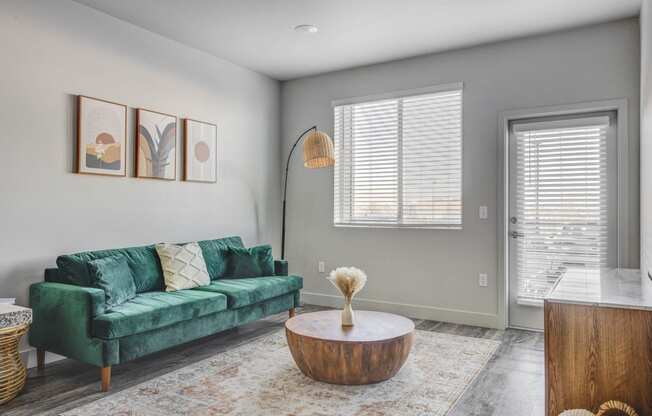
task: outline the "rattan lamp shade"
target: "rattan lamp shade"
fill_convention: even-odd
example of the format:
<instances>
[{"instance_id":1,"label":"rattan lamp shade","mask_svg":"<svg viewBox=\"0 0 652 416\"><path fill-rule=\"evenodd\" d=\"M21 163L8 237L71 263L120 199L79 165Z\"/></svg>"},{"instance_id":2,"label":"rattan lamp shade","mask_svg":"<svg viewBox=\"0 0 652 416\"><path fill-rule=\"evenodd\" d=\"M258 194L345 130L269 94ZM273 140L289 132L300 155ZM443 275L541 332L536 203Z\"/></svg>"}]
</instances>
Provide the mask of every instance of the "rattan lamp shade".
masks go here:
<instances>
[{"instance_id":1,"label":"rattan lamp shade","mask_svg":"<svg viewBox=\"0 0 652 416\"><path fill-rule=\"evenodd\" d=\"M303 146L304 160L304 166L308 168L321 168L333 166L335 162L334 157L334 149L332 140L328 135L320 131L316 130L306 138Z\"/></svg>"}]
</instances>

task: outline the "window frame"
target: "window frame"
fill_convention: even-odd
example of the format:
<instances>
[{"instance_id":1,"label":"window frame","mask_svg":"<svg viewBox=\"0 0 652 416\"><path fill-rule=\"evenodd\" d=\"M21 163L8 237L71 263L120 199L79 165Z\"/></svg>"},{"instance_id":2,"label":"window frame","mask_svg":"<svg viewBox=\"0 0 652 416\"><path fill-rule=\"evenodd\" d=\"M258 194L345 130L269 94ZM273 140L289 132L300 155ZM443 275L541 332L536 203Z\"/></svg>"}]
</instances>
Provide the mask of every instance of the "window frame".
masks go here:
<instances>
[{"instance_id":1,"label":"window frame","mask_svg":"<svg viewBox=\"0 0 652 416\"><path fill-rule=\"evenodd\" d=\"M332 225L337 228L359 228L404 229L459 230L464 230L464 157L465 151L464 128L464 82L454 82L406 90L398 90L385 93L345 98L331 101L331 114L333 125L333 138L335 134L335 108L344 105L352 105L376 101L408 98L414 96L451 91L460 91L460 97L460 191L460 224L412 224L390 223L335 223L335 169L333 171L331 191L332 200L331 207L332 211L331 216ZM402 218L402 203L400 194L402 189L402 183L399 187L399 207L398 218ZM403 162L402 157L402 144L399 148L399 177L401 177L400 168ZM398 141L402 141L401 136Z\"/></svg>"}]
</instances>

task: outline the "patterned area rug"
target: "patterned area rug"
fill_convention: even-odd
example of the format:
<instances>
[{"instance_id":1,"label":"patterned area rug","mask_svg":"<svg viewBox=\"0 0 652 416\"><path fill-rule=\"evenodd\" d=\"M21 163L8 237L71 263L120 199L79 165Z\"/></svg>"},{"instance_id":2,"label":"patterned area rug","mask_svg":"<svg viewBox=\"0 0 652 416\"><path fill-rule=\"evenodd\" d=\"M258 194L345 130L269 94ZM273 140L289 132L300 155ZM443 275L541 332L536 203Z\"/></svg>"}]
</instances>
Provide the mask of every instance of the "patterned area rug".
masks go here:
<instances>
[{"instance_id":1,"label":"patterned area rug","mask_svg":"<svg viewBox=\"0 0 652 416\"><path fill-rule=\"evenodd\" d=\"M65 416L111 415L156 416L189 415L198 416L221 415L261 416L342 415L368 416L401 415L445 415L494 353L499 345L497 341L458 336L426 331L416 331L416 342L408 361L394 378L374 385L360 386L340 386L317 382L303 375L294 364L286 343L284 330L262 337L244 345L127 389L63 414Z\"/></svg>"}]
</instances>

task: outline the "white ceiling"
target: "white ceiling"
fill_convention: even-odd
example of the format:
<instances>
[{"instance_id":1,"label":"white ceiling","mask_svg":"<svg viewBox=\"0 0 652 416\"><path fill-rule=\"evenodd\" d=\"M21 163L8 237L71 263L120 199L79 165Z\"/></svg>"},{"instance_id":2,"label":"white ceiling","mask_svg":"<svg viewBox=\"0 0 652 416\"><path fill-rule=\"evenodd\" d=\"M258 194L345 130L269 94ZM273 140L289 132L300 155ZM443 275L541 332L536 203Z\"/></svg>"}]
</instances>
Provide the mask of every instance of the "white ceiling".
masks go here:
<instances>
[{"instance_id":1,"label":"white ceiling","mask_svg":"<svg viewBox=\"0 0 652 416\"><path fill-rule=\"evenodd\" d=\"M74 0L164 36L280 80L285 80L330 71L403 58L562 29L638 15L642 0L239 0ZM298 24L314 24L320 28L317 34L297 33L292 29Z\"/></svg>"}]
</instances>

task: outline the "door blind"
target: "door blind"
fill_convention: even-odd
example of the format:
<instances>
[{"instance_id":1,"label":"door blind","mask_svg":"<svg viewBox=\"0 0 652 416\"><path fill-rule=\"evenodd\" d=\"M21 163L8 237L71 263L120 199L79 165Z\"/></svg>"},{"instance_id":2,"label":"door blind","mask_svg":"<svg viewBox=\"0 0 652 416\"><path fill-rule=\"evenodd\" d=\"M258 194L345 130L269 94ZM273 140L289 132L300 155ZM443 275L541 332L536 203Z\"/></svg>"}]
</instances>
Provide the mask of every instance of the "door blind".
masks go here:
<instances>
[{"instance_id":1,"label":"door blind","mask_svg":"<svg viewBox=\"0 0 652 416\"><path fill-rule=\"evenodd\" d=\"M334 106L335 159L334 188L334 225L430 227L435 226L460 228L462 222L462 90L446 91Z\"/></svg>"},{"instance_id":2,"label":"door blind","mask_svg":"<svg viewBox=\"0 0 652 416\"><path fill-rule=\"evenodd\" d=\"M515 242L519 300L539 300L546 296L559 277L570 267L597 268L607 267L608 257L607 133L610 121L608 116L591 117L528 123L514 123L511 128L515 138L516 158L516 223L514 229L518 231Z\"/></svg>"}]
</instances>

